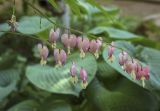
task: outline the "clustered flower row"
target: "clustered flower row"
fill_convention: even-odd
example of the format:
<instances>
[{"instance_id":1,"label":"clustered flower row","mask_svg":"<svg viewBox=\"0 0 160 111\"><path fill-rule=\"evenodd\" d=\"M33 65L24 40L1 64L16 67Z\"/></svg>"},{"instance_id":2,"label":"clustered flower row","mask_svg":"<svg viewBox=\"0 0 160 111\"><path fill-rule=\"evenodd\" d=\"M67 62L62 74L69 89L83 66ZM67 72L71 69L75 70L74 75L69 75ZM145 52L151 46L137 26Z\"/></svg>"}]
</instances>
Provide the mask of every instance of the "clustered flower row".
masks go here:
<instances>
[{"instance_id":1,"label":"clustered flower row","mask_svg":"<svg viewBox=\"0 0 160 111\"><path fill-rule=\"evenodd\" d=\"M85 53L87 52L91 52L97 59L99 56L99 52L102 46L102 44L103 42L101 37L100 37L95 40L91 40L91 41L87 38L80 37L76 37L76 35L72 34L62 34L61 39L61 41L66 49L67 49L67 54L66 53L65 50L56 48L56 43L58 39L60 36L60 29L55 29L57 30L51 29L49 36L49 42L50 42L53 49L54 49L53 56L54 54L54 59L57 65L60 66L64 65L66 61L67 57L71 52L75 47L78 47L80 51L80 57L83 58L85 57ZM119 53L118 58L120 66L122 66L123 70L129 74L130 74L133 79L142 80L143 86L145 85L144 80L148 80L149 78L149 68L148 66L144 67L135 59L129 57L128 53L125 51L121 51L123 52ZM45 65L47 61L47 56L48 58L49 51L46 45L40 44L38 44L38 49L40 54L41 60L41 65ZM113 41L108 47L108 60L112 62L113 62L114 58L114 55L115 45ZM86 87L87 83L87 73L85 69L81 67L80 74L84 89ZM75 62L73 62L70 71L74 84L77 80L77 75L76 77L77 71Z\"/></svg>"}]
</instances>

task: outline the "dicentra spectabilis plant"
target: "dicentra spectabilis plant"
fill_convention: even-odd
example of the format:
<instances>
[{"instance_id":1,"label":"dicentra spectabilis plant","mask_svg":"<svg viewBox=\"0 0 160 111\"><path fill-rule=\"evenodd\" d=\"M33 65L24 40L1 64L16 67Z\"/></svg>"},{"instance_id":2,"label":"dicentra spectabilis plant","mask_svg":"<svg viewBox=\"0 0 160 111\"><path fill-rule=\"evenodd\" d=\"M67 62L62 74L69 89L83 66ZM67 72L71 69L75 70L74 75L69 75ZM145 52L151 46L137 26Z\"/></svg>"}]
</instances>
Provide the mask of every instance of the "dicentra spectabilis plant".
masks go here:
<instances>
[{"instance_id":1,"label":"dicentra spectabilis plant","mask_svg":"<svg viewBox=\"0 0 160 111\"><path fill-rule=\"evenodd\" d=\"M96 40L91 40L90 42L89 51L94 54L95 57L98 58L99 58L99 51L102 45L102 38L100 37Z\"/></svg>"},{"instance_id":2,"label":"dicentra spectabilis plant","mask_svg":"<svg viewBox=\"0 0 160 111\"><path fill-rule=\"evenodd\" d=\"M47 63L47 59L49 52L48 48L46 48L48 47L44 45L39 43L38 46L37 44L38 49L41 59L40 63L41 65L45 65Z\"/></svg>"},{"instance_id":3,"label":"dicentra spectabilis plant","mask_svg":"<svg viewBox=\"0 0 160 111\"><path fill-rule=\"evenodd\" d=\"M100 52L103 45L104 47L102 37L95 38L91 40L90 40L86 37L84 37L84 35L75 36L77 35L70 33L65 33L61 35L60 34L60 30L58 27L57 29L53 28L54 29L51 29L49 34L49 38L48 40L50 44L48 44L52 47L54 60L56 64L56 66L63 67L67 60L67 55L70 55L74 48L78 48L80 53L80 58L82 59L84 58L86 53L92 53L95 57L97 59L99 58ZM124 71L130 75L133 80L142 80L142 84L143 88L145 86L145 82L144 81L149 79L149 67L147 66L143 67L139 61L129 56L129 54L125 51L120 48L117 48L117 47L114 42L112 42L108 44L108 58L106 54L107 59L112 63L115 59L114 53L115 49L120 50L122 51L118 54L118 60L119 64ZM70 76L71 74L73 84L76 84L78 81L78 77L82 82L82 88L84 88L84 90L87 86L87 72L85 68L81 67L80 71L78 72L76 61L74 61L71 66L70 69ZM38 47L39 54L41 58L40 63L41 65L45 65L47 62L47 58L49 54L49 50L46 45L39 43L37 47ZM17 25L16 18L13 10L13 13L11 19L8 23L9 23L10 29L12 32L16 31ZM63 43L64 49L59 49L57 46L57 42L60 37L61 41L62 45ZM70 31L67 27L68 32L70 32ZM64 50L66 49L67 51Z\"/></svg>"},{"instance_id":4,"label":"dicentra spectabilis plant","mask_svg":"<svg viewBox=\"0 0 160 111\"><path fill-rule=\"evenodd\" d=\"M77 83L78 79L77 74L78 73L77 70L77 66L75 62L72 62L72 65L70 69L70 73L72 78L72 82L75 83Z\"/></svg>"},{"instance_id":5,"label":"dicentra spectabilis plant","mask_svg":"<svg viewBox=\"0 0 160 111\"><path fill-rule=\"evenodd\" d=\"M77 39L75 35L74 34L68 35L70 34L63 34L61 38L61 40L64 45L67 49L67 54L71 54L71 49L75 48L77 41Z\"/></svg>"},{"instance_id":6,"label":"dicentra spectabilis plant","mask_svg":"<svg viewBox=\"0 0 160 111\"><path fill-rule=\"evenodd\" d=\"M77 47L80 51L80 58L82 58L82 60L85 56L85 53L91 53L95 56L96 60L99 56L100 50L102 48L103 42L101 37L99 37L96 39L90 40L86 37L77 36L73 34L69 34L65 33L61 35L61 41L64 46L67 50L67 54L66 53L64 49L60 49L56 48L56 41L57 41L59 37L60 30L59 28L54 31L55 30L51 29L49 37L49 40L54 51L53 56L54 54L54 59L56 63L57 66L62 66L66 63L67 57L67 55L71 54L71 50L72 50ZM123 70L129 74L133 80L142 80L142 84L143 88L145 86L145 82L144 81L149 79L149 68L148 66L144 67L135 59L129 56L127 52L123 50L119 53L118 58L119 65L121 66ZM72 78L72 81L75 85L78 81L78 73L80 74L80 78L82 81L82 88L84 88L84 90L87 86L87 71L83 68L80 69L80 72L78 72L76 61L74 61L71 66L70 69L70 74ZM41 59L41 64L44 65L47 63L47 57L49 52L47 46L40 44L38 44L38 48L40 53ZM116 47L114 42L111 42L108 46L108 61L113 62L114 62L114 52L117 47Z\"/></svg>"},{"instance_id":7,"label":"dicentra spectabilis plant","mask_svg":"<svg viewBox=\"0 0 160 111\"><path fill-rule=\"evenodd\" d=\"M54 54L54 59L57 65L57 66L61 66L65 64L67 57L67 56L66 52L62 49L54 49L54 52L53 56Z\"/></svg>"},{"instance_id":8,"label":"dicentra spectabilis plant","mask_svg":"<svg viewBox=\"0 0 160 111\"><path fill-rule=\"evenodd\" d=\"M114 45L115 47L115 43L113 41L108 47L108 60L112 62L113 62L114 58L114 55L113 54L115 49Z\"/></svg>"},{"instance_id":9,"label":"dicentra spectabilis plant","mask_svg":"<svg viewBox=\"0 0 160 111\"><path fill-rule=\"evenodd\" d=\"M88 83L87 84L87 79L88 75L85 69L82 67L80 71L80 77L82 81L82 88L85 89L86 88Z\"/></svg>"},{"instance_id":10,"label":"dicentra spectabilis plant","mask_svg":"<svg viewBox=\"0 0 160 111\"><path fill-rule=\"evenodd\" d=\"M56 41L58 40L60 33L60 29L58 28L54 30L54 28L53 30L52 28L49 34L49 41L51 44L52 48L56 48Z\"/></svg>"},{"instance_id":11,"label":"dicentra spectabilis plant","mask_svg":"<svg viewBox=\"0 0 160 111\"><path fill-rule=\"evenodd\" d=\"M139 65L137 66L136 77L137 80L142 80L142 86L144 87L145 86L145 82L144 81L149 79L149 67L147 66L143 67Z\"/></svg>"},{"instance_id":12,"label":"dicentra spectabilis plant","mask_svg":"<svg viewBox=\"0 0 160 111\"><path fill-rule=\"evenodd\" d=\"M78 37L77 40L77 44L80 51L80 57L83 58L85 57L85 53L88 52L89 46L90 46L90 42L88 38Z\"/></svg>"}]
</instances>

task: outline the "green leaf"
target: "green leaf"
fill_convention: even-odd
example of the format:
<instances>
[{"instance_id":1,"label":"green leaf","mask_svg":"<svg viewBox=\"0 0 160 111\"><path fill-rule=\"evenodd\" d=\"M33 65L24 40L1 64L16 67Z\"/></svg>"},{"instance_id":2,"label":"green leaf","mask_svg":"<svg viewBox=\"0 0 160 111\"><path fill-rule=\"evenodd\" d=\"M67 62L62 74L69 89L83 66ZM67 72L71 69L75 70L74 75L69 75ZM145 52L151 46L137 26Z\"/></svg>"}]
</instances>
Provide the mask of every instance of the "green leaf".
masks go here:
<instances>
[{"instance_id":1,"label":"green leaf","mask_svg":"<svg viewBox=\"0 0 160 111\"><path fill-rule=\"evenodd\" d=\"M103 14L105 12L106 15L106 13L109 14L114 14L118 12L118 8L114 7L107 7L103 8L103 11L100 10L94 5L84 1L78 1L78 4L83 7L83 9L87 10L85 12L87 11L88 14L99 14L97 13ZM106 11L104 11L104 10L105 10Z\"/></svg>"},{"instance_id":2,"label":"green leaf","mask_svg":"<svg viewBox=\"0 0 160 111\"><path fill-rule=\"evenodd\" d=\"M155 50L150 48L143 47L139 48L134 47L130 42L126 42L118 41L117 43L116 41L116 46L119 47L120 47L127 51L131 57L135 58L141 62L141 63L145 65L145 64L149 65L150 69L150 79L145 81L146 85L145 88L151 90L160 90L160 81L159 76L160 78L159 74L160 72L159 68L160 66L159 62L160 64L160 51ZM109 60L108 62L107 52L108 54L108 48L104 49L103 53L103 57L106 62L113 68L122 74L122 75L130 80L135 83L141 86L142 88L141 81L133 80L129 74L123 71L123 70L119 64L118 61L118 55L120 52L120 50L116 49L114 53L115 59L112 64Z\"/></svg>"},{"instance_id":3,"label":"green leaf","mask_svg":"<svg viewBox=\"0 0 160 111\"><path fill-rule=\"evenodd\" d=\"M17 60L17 55L15 54L16 53L11 50L7 50L7 51L3 53L0 57L0 70L9 69L7 68L13 67L13 66Z\"/></svg>"},{"instance_id":4,"label":"green leaf","mask_svg":"<svg viewBox=\"0 0 160 111\"><path fill-rule=\"evenodd\" d=\"M37 110L40 106L36 101L32 100L27 100L22 102L18 104L17 104L14 106L8 109L7 111L39 111Z\"/></svg>"},{"instance_id":5,"label":"green leaf","mask_svg":"<svg viewBox=\"0 0 160 111\"><path fill-rule=\"evenodd\" d=\"M72 54L68 59L67 63L62 67L58 68L51 66L47 66L36 65L28 66L26 71L26 75L29 80L36 86L44 90L55 93L66 94L72 94L78 96L80 91L82 90L81 84L82 80L81 82L80 78L77 84L74 84L71 82L70 69L72 61L74 61L77 63L78 69L78 78L79 76L79 71L81 67L84 67L88 73L88 82L89 84L94 77L97 69L96 59L95 61L95 59L91 54L87 54L85 58L83 59L82 60L79 56L79 54Z\"/></svg>"},{"instance_id":6,"label":"green leaf","mask_svg":"<svg viewBox=\"0 0 160 111\"><path fill-rule=\"evenodd\" d=\"M98 75L96 75L102 77L100 78L104 78L113 77L115 75L116 71L113 69L115 68L113 68L109 65L103 60L102 62L101 60L98 64Z\"/></svg>"},{"instance_id":7,"label":"green leaf","mask_svg":"<svg viewBox=\"0 0 160 111\"><path fill-rule=\"evenodd\" d=\"M48 1L52 6L58 10L59 8L56 2L54 1L56 0L48 0Z\"/></svg>"},{"instance_id":8,"label":"green leaf","mask_svg":"<svg viewBox=\"0 0 160 111\"><path fill-rule=\"evenodd\" d=\"M94 6L100 10L104 15L109 16L109 15L105 9L106 8L104 8L98 3L94 0L87 0L85 1L89 3L93 6Z\"/></svg>"},{"instance_id":9,"label":"green leaf","mask_svg":"<svg viewBox=\"0 0 160 111\"><path fill-rule=\"evenodd\" d=\"M40 111L72 111L72 109L70 105L66 102L62 100L55 100L46 104L44 102L45 105L40 108Z\"/></svg>"},{"instance_id":10,"label":"green leaf","mask_svg":"<svg viewBox=\"0 0 160 111\"><path fill-rule=\"evenodd\" d=\"M23 101L13 106L6 111L72 111L72 110L69 104L64 101L60 100L53 100L49 102L48 101L44 101L46 102L41 104L39 103L34 100L26 100L24 101ZM47 102L49 103L46 103Z\"/></svg>"},{"instance_id":11,"label":"green leaf","mask_svg":"<svg viewBox=\"0 0 160 111\"><path fill-rule=\"evenodd\" d=\"M0 37L4 34L6 34L4 33L10 30L8 23L7 25L7 23L4 23L0 24Z\"/></svg>"},{"instance_id":12,"label":"green leaf","mask_svg":"<svg viewBox=\"0 0 160 111\"><path fill-rule=\"evenodd\" d=\"M115 89L109 90L102 85L98 80L94 80L89 86L87 90L87 100L88 100L90 104L92 104L95 110L98 111L158 111L158 107L157 100L150 92L136 85L124 78L117 83L113 83L117 87L113 88Z\"/></svg>"},{"instance_id":13,"label":"green leaf","mask_svg":"<svg viewBox=\"0 0 160 111\"><path fill-rule=\"evenodd\" d=\"M107 35L111 38L122 39L131 39L141 37L139 36L126 31L118 29L112 27L108 27L100 26L98 27L97 27L89 31L89 33L97 35L98 34L106 33L105 34Z\"/></svg>"},{"instance_id":14,"label":"green leaf","mask_svg":"<svg viewBox=\"0 0 160 111\"><path fill-rule=\"evenodd\" d=\"M73 12L79 16L81 16L80 7L79 9L77 0L65 0L65 1L70 7L72 11Z\"/></svg>"},{"instance_id":15,"label":"green leaf","mask_svg":"<svg viewBox=\"0 0 160 111\"><path fill-rule=\"evenodd\" d=\"M0 101L10 94L12 91L16 89L16 84L19 79L19 71L18 71L14 69L10 69L6 70L1 70L0 73Z\"/></svg>"},{"instance_id":16,"label":"green leaf","mask_svg":"<svg viewBox=\"0 0 160 111\"><path fill-rule=\"evenodd\" d=\"M41 32L51 27L52 25L53 27L52 23L45 18L38 16L34 16L28 17L26 16L21 19L20 20L18 24L17 31L18 31L24 34L36 34Z\"/></svg>"}]
</instances>

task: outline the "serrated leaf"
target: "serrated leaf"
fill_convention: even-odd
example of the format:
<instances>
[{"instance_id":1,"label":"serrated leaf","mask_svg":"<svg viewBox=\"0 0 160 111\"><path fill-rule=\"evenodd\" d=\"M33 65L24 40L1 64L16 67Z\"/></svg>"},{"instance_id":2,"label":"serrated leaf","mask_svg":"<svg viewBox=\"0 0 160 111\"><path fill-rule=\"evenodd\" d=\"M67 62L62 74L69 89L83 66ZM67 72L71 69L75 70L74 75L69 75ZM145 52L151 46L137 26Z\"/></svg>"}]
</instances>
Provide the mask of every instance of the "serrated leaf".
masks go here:
<instances>
[{"instance_id":1,"label":"serrated leaf","mask_svg":"<svg viewBox=\"0 0 160 111\"><path fill-rule=\"evenodd\" d=\"M21 102L18 104L17 104L14 106L8 109L7 111L38 111L38 109L40 106L36 101L32 100L28 100Z\"/></svg>"},{"instance_id":2,"label":"serrated leaf","mask_svg":"<svg viewBox=\"0 0 160 111\"><path fill-rule=\"evenodd\" d=\"M134 34L123 30L117 29L112 27L108 27L100 26L98 27L97 27L89 31L89 33L97 35L98 34L103 34L101 33L107 34L110 38L123 39L131 39L141 37L139 36Z\"/></svg>"},{"instance_id":3,"label":"serrated leaf","mask_svg":"<svg viewBox=\"0 0 160 111\"><path fill-rule=\"evenodd\" d=\"M9 69L5 70L1 70L0 73L0 101L10 94L14 89L15 91L17 81L19 80L19 71L18 71L14 69Z\"/></svg>"},{"instance_id":4,"label":"serrated leaf","mask_svg":"<svg viewBox=\"0 0 160 111\"><path fill-rule=\"evenodd\" d=\"M44 90L55 93L66 94L70 94L78 96L80 91L82 90L81 84L82 80L81 82L80 78L77 84L74 84L71 82L70 69L72 61L74 61L77 63L78 69L78 74L81 67L84 67L88 73L88 82L89 84L94 77L97 69L96 59L95 61L95 59L91 54L87 54L85 58L83 59L82 60L79 56L79 54L73 54L68 58L68 62L62 67L58 68L51 66L46 65L46 66L37 65L29 66L27 67L26 74L27 78L36 86Z\"/></svg>"},{"instance_id":5,"label":"serrated leaf","mask_svg":"<svg viewBox=\"0 0 160 111\"><path fill-rule=\"evenodd\" d=\"M36 34L41 32L51 27L53 24L45 18L38 16L34 16L28 17L30 16L26 16L22 18L21 18L19 22L18 23L17 31L18 31L24 34Z\"/></svg>"},{"instance_id":6,"label":"serrated leaf","mask_svg":"<svg viewBox=\"0 0 160 111\"><path fill-rule=\"evenodd\" d=\"M159 66L160 68L159 62L160 64L160 51L155 50L150 48L143 47L140 52L138 49L137 51L136 47L134 47L131 43L127 42L118 41L117 43L116 41L116 46L119 47L123 48L124 49L129 53L131 57L138 59L141 63L145 65L145 64L149 65L150 69L150 79L145 81L146 85L145 88L151 90L160 90L160 79L159 79L160 77L159 72L160 74ZM120 52L120 50L116 49L114 53L115 59L112 64L110 61L109 62L107 57L108 49L107 47L106 49L104 49L103 53L103 57L106 62L113 68L119 72L125 77L135 83L141 86L142 88L142 84L141 81L133 80L129 74L124 71L123 70L119 64L118 61L118 55Z\"/></svg>"}]
</instances>

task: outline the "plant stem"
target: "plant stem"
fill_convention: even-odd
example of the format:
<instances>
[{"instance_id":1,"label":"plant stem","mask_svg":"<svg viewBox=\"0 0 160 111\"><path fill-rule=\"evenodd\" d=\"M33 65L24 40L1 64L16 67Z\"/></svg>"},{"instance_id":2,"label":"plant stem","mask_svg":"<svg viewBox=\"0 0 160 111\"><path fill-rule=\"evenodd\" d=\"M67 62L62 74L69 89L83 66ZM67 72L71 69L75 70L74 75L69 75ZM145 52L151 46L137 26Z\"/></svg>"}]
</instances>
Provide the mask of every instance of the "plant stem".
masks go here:
<instances>
[{"instance_id":1,"label":"plant stem","mask_svg":"<svg viewBox=\"0 0 160 111\"><path fill-rule=\"evenodd\" d=\"M46 43L47 45L51 46L49 42L47 40L41 39L34 35L22 34L23 33L14 32L4 31L0 31L1 32L7 33L10 34L19 35L23 35L23 37L28 37L33 39L42 41ZM14 37L14 36L13 35L13 37Z\"/></svg>"}]
</instances>

